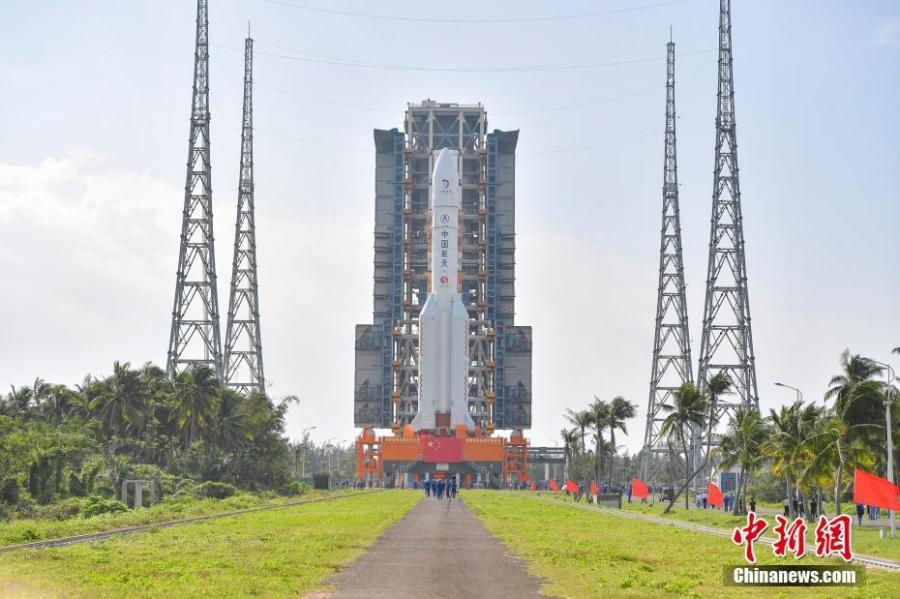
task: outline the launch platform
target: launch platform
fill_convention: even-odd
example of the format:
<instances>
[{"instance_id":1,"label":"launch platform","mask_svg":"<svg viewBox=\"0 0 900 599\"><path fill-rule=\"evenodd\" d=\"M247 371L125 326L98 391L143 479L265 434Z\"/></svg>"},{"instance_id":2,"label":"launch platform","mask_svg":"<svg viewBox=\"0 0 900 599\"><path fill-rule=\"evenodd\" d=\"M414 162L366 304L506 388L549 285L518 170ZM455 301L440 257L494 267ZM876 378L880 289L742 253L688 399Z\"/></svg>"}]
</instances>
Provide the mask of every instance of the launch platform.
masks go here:
<instances>
[{"instance_id":1,"label":"launch platform","mask_svg":"<svg viewBox=\"0 0 900 599\"><path fill-rule=\"evenodd\" d=\"M411 486L428 479L455 478L464 488L501 486L506 483L523 482L528 479L528 443L521 430L513 431L509 439L494 435L484 435L477 428L473 435L460 428L455 436L437 436L427 433L416 433L408 424L400 435L377 436L373 429L365 429L357 439L357 479L374 484L387 480L396 486Z\"/></svg>"}]
</instances>

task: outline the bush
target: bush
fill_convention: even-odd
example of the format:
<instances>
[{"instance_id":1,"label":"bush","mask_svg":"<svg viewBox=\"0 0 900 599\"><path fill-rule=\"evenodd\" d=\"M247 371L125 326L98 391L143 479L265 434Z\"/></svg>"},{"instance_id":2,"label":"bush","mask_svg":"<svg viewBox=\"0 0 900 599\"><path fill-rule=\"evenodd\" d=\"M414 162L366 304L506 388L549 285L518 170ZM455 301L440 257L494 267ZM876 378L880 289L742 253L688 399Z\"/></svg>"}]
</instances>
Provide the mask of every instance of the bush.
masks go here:
<instances>
[{"instance_id":1,"label":"bush","mask_svg":"<svg viewBox=\"0 0 900 599\"><path fill-rule=\"evenodd\" d=\"M92 496L85 499L81 503L81 514L85 517L90 517L106 513L115 513L127 511L127 506L120 501L112 500L97 496Z\"/></svg>"},{"instance_id":2,"label":"bush","mask_svg":"<svg viewBox=\"0 0 900 599\"><path fill-rule=\"evenodd\" d=\"M75 516L80 513L80 501L74 497L69 499L61 500L48 505L36 508L34 515L36 519L61 521Z\"/></svg>"},{"instance_id":3,"label":"bush","mask_svg":"<svg viewBox=\"0 0 900 599\"><path fill-rule=\"evenodd\" d=\"M238 489L230 484L217 482L207 481L197 486L195 490L195 496L202 498L223 499L230 497L238 493Z\"/></svg>"},{"instance_id":4,"label":"bush","mask_svg":"<svg viewBox=\"0 0 900 599\"><path fill-rule=\"evenodd\" d=\"M295 480L291 480L284 483L278 490L279 494L286 496L300 496L307 492L309 488L307 484Z\"/></svg>"}]
</instances>

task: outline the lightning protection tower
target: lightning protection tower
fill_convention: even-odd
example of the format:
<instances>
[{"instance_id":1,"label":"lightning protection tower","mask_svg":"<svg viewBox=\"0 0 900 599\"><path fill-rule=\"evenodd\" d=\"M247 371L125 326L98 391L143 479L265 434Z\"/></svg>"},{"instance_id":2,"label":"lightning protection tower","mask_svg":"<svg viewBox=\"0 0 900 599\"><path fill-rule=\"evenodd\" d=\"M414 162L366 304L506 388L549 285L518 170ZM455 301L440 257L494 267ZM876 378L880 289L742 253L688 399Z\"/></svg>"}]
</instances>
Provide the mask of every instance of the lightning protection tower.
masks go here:
<instances>
[{"instance_id":1,"label":"lightning protection tower","mask_svg":"<svg viewBox=\"0 0 900 599\"><path fill-rule=\"evenodd\" d=\"M655 478L655 455L666 454L668 444L661 434L663 420L662 405L671 404L673 394L682 384L693 381L691 354L684 275L679 207L676 147L675 72L675 44L670 40L667 46L666 107L663 182L662 197L663 201L657 308L645 437L640 466L641 478L646 481Z\"/></svg>"},{"instance_id":2,"label":"lightning protection tower","mask_svg":"<svg viewBox=\"0 0 900 599\"><path fill-rule=\"evenodd\" d=\"M720 0L718 80L718 97L713 195L707 279L699 364L698 383L700 390L706 389L711 377L718 373L725 373L731 379L734 401L716 403L713 422L721 422L726 413L738 406L758 409L757 383L752 340L741 203L735 121L730 0ZM701 449L707 456L711 447L716 444L716 434L696 446L695 455L698 460Z\"/></svg>"},{"instance_id":3,"label":"lightning protection tower","mask_svg":"<svg viewBox=\"0 0 900 599\"><path fill-rule=\"evenodd\" d=\"M208 21L207 0L198 0L192 104L183 218L170 340L167 359L167 369L171 376L180 370L203 364L213 369L221 380L223 376L214 248L210 151L208 67Z\"/></svg>"},{"instance_id":4,"label":"lightning protection tower","mask_svg":"<svg viewBox=\"0 0 900 599\"><path fill-rule=\"evenodd\" d=\"M237 211L225 346L225 380L227 385L244 395L265 391L259 313L254 195L253 158L253 133L252 76L253 41L249 36L245 41L245 59L240 168Z\"/></svg>"}]
</instances>

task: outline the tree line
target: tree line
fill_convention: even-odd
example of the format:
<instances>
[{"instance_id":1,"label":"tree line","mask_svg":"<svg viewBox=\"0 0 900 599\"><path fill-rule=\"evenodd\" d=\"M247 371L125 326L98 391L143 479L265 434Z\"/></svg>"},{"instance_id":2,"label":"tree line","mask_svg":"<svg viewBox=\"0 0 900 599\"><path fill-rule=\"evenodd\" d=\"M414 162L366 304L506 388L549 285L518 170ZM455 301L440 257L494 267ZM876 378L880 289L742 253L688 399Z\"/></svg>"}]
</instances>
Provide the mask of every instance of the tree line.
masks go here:
<instances>
[{"instance_id":1,"label":"tree line","mask_svg":"<svg viewBox=\"0 0 900 599\"><path fill-rule=\"evenodd\" d=\"M65 498L93 496L116 497L122 479L147 479L155 481L163 492L173 492L188 482L213 481L252 491L265 490L291 492L297 483L291 478L289 446L284 434L286 409L297 398L289 397L277 402L262 393L244 397L221 383L211 369L201 365L172 376L150 362L137 369L126 363L116 362L110 375L98 378L90 375L73 387L37 379L30 385L15 387L0 397L0 515L16 510L21 512Z\"/></svg>"},{"instance_id":2,"label":"tree line","mask_svg":"<svg viewBox=\"0 0 900 599\"><path fill-rule=\"evenodd\" d=\"M682 481L666 511L684 494L685 507L689 509L688 490L696 477L714 468L719 472L737 470L735 515L745 511L747 495L767 477L779 479L783 485L783 497L789 501L815 497L823 508L823 499L833 502L835 513L839 513L852 492L852 473L855 467L887 477L886 404L894 438L900 438L900 408L895 403L898 396L897 380L884 381L884 366L846 350L840 357L840 372L832 377L821 402L796 401L762 415L757 409L739 407L729 410L725 430L700 464L691 464L691 438L695 430L705 430L707 439L712 439L719 424L716 420L722 398L733 392L733 383L724 372L713 375L702 392L690 382L682 385L662 408L666 415L660 431L669 448L668 468L670 473L681 471ZM566 417L574 427L561 432L568 463L578 466L580 454L594 461L594 475L600 480L600 461L606 458L610 481L615 454L615 430L625 431L625 420L634 417L634 406L619 397L608 404L595 399L590 408L580 412L567 411ZM588 429L593 429L594 450L587 449L585 435ZM900 453L894 446L894 464L898 464ZM623 470L621 479L625 485L630 474ZM610 432L608 444L602 435L604 429ZM618 401L618 410L611 408Z\"/></svg>"}]
</instances>

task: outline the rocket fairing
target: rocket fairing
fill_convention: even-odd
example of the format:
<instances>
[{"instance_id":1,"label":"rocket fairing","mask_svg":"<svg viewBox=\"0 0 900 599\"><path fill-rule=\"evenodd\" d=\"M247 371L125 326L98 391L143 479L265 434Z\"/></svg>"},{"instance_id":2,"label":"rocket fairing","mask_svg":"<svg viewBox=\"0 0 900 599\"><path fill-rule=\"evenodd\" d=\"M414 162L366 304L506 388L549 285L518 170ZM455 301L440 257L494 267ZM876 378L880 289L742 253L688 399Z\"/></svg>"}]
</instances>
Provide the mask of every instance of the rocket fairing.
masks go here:
<instances>
[{"instance_id":1,"label":"rocket fairing","mask_svg":"<svg viewBox=\"0 0 900 599\"><path fill-rule=\"evenodd\" d=\"M460 423L470 431L474 430L474 423L468 412L467 386L468 370L468 313L458 290L459 277L458 233L461 192L457 151L444 148L436 155L431 185L432 230L431 235L431 289L419 316L419 365L418 412L411 424L415 430L455 430Z\"/></svg>"}]
</instances>

